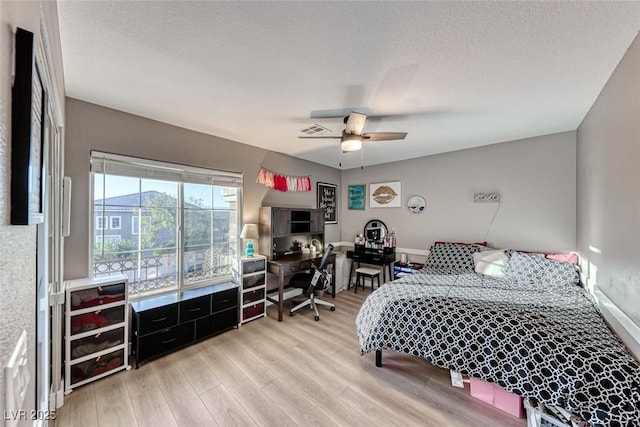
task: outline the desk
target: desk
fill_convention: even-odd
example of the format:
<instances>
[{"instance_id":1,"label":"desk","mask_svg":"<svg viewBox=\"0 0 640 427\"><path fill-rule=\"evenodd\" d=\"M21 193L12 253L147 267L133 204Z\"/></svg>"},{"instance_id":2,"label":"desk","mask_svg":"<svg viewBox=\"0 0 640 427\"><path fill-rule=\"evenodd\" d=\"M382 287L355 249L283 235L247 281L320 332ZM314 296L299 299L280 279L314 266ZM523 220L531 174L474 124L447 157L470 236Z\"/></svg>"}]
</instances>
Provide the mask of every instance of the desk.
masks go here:
<instances>
[{"instance_id":1,"label":"desk","mask_svg":"<svg viewBox=\"0 0 640 427\"><path fill-rule=\"evenodd\" d=\"M386 272L385 265L388 269L390 280L394 280L393 270L393 266L396 257L395 253L385 254L380 252L358 251L349 250L346 257L352 260L348 280L349 280L348 287L350 289L353 270L353 265L356 261L359 269L361 263L382 266L383 279L383 283L386 283Z\"/></svg>"},{"instance_id":2,"label":"desk","mask_svg":"<svg viewBox=\"0 0 640 427\"><path fill-rule=\"evenodd\" d=\"M278 300L267 297L269 301L278 304L278 321L282 321L284 304L284 289L290 279L295 273L307 271L311 268L312 264L318 266L324 253L320 252L313 255L309 253L289 255L274 259L268 261L268 268L269 272L278 275ZM331 296L335 299L335 253L331 253L327 261L327 266L332 265L331 274L332 278L331 283Z\"/></svg>"}]
</instances>

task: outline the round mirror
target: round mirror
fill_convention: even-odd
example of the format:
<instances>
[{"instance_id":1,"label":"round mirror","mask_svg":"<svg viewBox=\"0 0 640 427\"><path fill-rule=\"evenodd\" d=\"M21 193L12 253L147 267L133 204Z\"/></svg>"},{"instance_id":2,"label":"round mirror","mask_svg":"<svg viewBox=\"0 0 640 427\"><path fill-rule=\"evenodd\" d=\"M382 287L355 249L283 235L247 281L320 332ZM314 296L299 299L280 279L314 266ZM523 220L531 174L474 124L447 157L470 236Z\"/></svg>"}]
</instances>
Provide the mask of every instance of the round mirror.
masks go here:
<instances>
[{"instance_id":1,"label":"round mirror","mask_svg":"<svg viewBox=\"0 0 640 427\"><path fill-rule=\"evenodd\" d=\"M363 232L364 238L369 242L381 242L387 234L388 232L386 225L382 221L375 219L366 222Z\"/></svg>"}]
</instances>

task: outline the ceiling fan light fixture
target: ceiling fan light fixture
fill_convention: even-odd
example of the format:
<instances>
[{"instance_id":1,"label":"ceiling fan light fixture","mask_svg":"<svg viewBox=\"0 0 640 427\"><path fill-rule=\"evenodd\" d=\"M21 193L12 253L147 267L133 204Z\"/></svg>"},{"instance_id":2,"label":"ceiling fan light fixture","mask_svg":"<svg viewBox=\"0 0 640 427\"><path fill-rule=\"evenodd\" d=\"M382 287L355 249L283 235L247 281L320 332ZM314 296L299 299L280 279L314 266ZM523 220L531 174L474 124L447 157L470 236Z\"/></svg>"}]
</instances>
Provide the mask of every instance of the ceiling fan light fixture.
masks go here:
<instances>
[{"instance_id":1,"label":"ceiling fan light fixture","mask_svg":"<svg viewBox=\"0 0 640 427\"><path fill-rule=\"evenodd\" d=\"M341 147L342 151L347 152L351 152L360 150L362 147L362 140L358 138L358 139L353 138L355 139L346 139L341 142Z\"/></svg>"}]
</instances>

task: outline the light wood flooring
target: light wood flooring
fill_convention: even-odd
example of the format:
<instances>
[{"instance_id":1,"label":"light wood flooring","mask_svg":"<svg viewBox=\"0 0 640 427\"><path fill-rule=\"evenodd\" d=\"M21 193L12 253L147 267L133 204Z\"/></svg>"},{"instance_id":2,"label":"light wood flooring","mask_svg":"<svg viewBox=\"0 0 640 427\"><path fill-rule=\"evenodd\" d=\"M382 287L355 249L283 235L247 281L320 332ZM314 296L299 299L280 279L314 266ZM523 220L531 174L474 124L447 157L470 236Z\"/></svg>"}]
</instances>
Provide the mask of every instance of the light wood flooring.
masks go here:
<instances>
[{"instance_id":1,"label":"light wood flooring","mask_svg":"<svg viewBox=\"0 0 640 427\"><path fill-rule=\"evenodd\" d=\"M158 359L142 364L138 370L123 371L77 389L65 397L65 404L59 409L55 427L126 426L316 426L526 426L526 420L516 418L471 397L468 388L460 389L451 386L448 371L430 365L421 358L383 351L383 368L374 367L374 354L360 355L354 319L369 290L353 295L353 290L338 293L335 299L336 312L322 306L319 322L314 322L312 310L303 309L293 317L285 316L283 322L277 322L277 307L269 307L268 316Z\"/></svg>"}]
</instances>

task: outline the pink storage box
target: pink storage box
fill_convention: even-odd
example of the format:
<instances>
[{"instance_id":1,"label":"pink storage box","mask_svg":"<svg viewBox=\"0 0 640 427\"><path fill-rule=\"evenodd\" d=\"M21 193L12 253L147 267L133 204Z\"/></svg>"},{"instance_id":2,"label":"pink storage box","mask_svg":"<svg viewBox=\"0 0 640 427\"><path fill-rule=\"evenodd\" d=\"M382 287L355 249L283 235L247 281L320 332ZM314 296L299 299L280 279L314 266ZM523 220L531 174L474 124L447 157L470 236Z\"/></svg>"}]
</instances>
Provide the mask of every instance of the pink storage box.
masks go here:
<instances>
[{"instance_id":1,"label":"pink storage box","mask_svg":"<svg viewBox=\"0 0 640 427\"><path fill-rule=\"evenodd\" d=\"M512 415L521 418L524 416L523 403L522 397L504 390L495 383L486 382L475 378L470 378L470 392L472 396Z\"/></svg>"}]
</instances>

